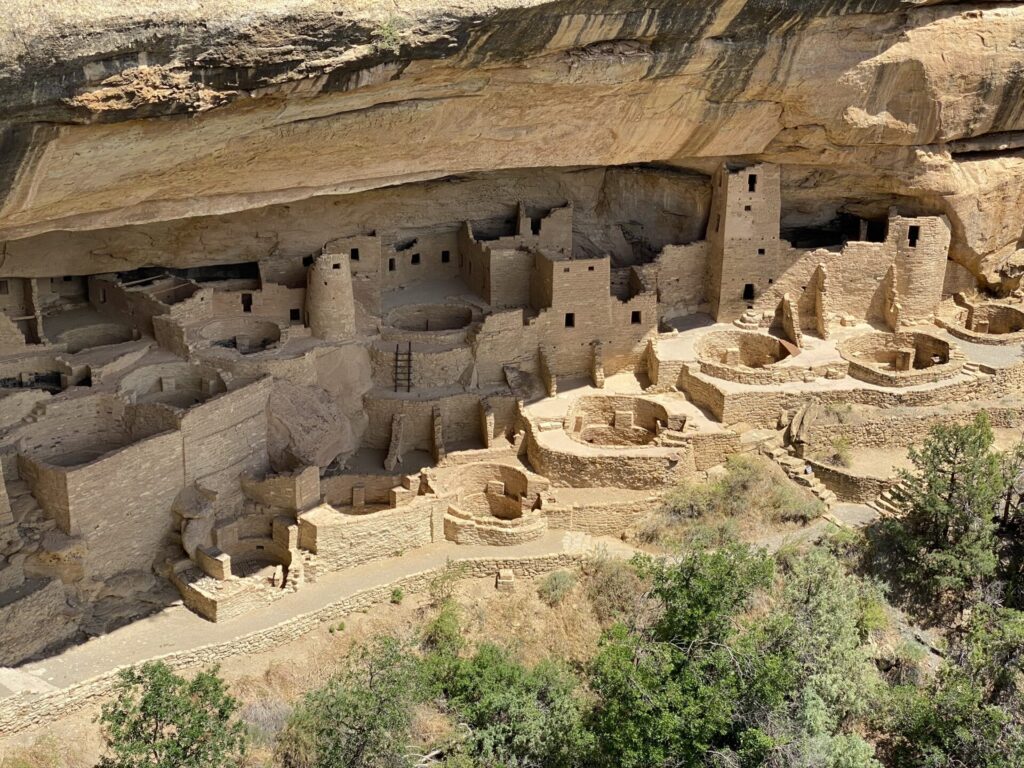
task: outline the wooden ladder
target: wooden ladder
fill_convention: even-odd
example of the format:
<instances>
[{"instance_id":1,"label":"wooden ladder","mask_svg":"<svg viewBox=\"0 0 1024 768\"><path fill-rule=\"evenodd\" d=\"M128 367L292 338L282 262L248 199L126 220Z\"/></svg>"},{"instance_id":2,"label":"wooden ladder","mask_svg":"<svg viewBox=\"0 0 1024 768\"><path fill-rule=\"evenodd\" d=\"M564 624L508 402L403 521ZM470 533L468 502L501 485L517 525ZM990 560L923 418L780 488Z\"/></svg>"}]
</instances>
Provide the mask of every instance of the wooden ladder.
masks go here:
<instances>
[{"instance_id":1,"label":"wooden ladder","mask_svg":"<svg viewBox=\"0 0 1024 768\"><path fill-rule=\"evenodd\" d=\"M406 392L411 392L412 370L412 362L411 341L407 343L407 349L402 352L400 344L396 344L394 363L394 387L396 393L403 386Z\"/></svg>"}]
</instances>

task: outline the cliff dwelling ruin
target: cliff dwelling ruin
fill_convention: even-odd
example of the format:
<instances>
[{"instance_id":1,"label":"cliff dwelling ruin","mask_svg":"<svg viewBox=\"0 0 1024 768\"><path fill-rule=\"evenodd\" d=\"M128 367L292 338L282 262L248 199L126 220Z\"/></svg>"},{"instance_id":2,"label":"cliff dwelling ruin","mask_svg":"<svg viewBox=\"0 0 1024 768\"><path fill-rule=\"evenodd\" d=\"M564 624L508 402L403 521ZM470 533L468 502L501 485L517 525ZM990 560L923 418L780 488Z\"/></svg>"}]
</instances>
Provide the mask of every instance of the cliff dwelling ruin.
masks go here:
<instances>
[{"instance_id":1,"label":"cliff dwelling ruin","mask_svg":"<svg viewBox=\"0 0 1024 768\"><path fill-rule=\"evenodd\" d=\"M910 409L1014 397L1024 365L1019 345L1005 346L1024 330L1018 297L988 295L970 272L949 258L950 226L946 217L889 214L881 227L861 220L848 240L821 247L796 247L781 236L780 167L723 163L708 180L641 168L588 173L626 175L642 189L628 205L645 208L644 186L675 191L705 184L707 192L685 216L707 228L694 239L662 212L648 215L629 243L624 227L569 194L544 207L523 199L488 204L500 215L478 220L444 218L453 208L438 204L413 231L401 214L346 224L346 204L333 207L333 234L314 252L252 248L244 261L81 274L98 239L118 245L141 235L135 228L64 235L60 255L75 274L48 277L14 276L0 280L3 562L0 568L1 662L10 665L83 632L97 634L166 603L171 584L193 612L221 622L288 595L319 576L441 540L498 546L526 542L551 527L614 534L636 509L629 491L656 490L707 471L732 453L767 448L810 403L850 403ZM253 221L249 213L196 222L166 238L201 233L238 258L233 232ZM396 196L399 214L432 190L415 184ZM577 503L573 489L606 488L602 502ZM19 249L50 248L44 236L19 243ZM179 264L203 261L201 252L182 254ZM269 210L258 216L288 218L289 211Z\"/></svg>"},{"instance_id":2,"label":"cliff dwelling ruin","mask_svg":"<svg viewBox=\"0 0 1024 768\"><path fill-rule=\"evenodd\" d=\"M816 458L838 434L859 450L906 449L933 424L986 411L998 428L1019 427L1024 409L1024 111L1019 108L1021 9L887 1L849 4L780 0L777 17L755 3L510 2L444 14L415 0L396 43L360 15L273 18L274 42L223 44L242 30L156 15L152 25L103 20L109 36L65 19L39 55L0 29L0 365L0 667L14 667L180 602L208 622L232 622L298 594L326 574L397 558L439 542L500 550L560 532L616 537L648 511L650 499L683 480L704 479L734 453L764 453L824 502L878 502L886 478L825 466ZM961 43L974 36L987 38L984 66Z\"/></svg>"}]
</instances>

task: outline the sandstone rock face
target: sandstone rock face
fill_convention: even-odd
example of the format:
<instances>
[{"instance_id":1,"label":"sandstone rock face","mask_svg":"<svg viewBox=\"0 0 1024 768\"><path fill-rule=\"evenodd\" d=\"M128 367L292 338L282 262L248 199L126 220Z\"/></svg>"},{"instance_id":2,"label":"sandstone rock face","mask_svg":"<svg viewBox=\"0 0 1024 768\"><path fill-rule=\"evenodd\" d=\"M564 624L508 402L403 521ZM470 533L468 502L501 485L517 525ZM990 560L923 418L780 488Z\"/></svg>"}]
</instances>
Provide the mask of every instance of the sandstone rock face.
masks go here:
<instances>
[{"instance_id":1,"label":"sandstone rock face","mask_svg":"<svg viewBox=\"0 0 1024 768\"><path fill-rule=\"evenodd\" d=\"M342 413L338 404L320 387L300 386L279 382L272 393L268 405L268 447L271 463L275 471L286 472L308 466L325 467L339 456L347 456L356 450L358 444L353 438L353 431L348 418Z\"/></svg>"},{"instance_id":2,"label":"sandstone rock face","mask_svg":"<svg viewBox=\"0 0 1024 768\"><path fill-rule=\"evenodd\" d=\"M457 4L418 0L400 4L283 0L264 3L188 2L92 3L13 1L0 41L0 231L4 274L87 273L145 263L173 264L198 243L214 260L231 258L232 231L248 230L245 244L263 253L296 247L303 224L340 210L334 229L359 227L358 212L390 198L398 184L435 179L495 179L509 189L531 184L532 173L498 173L516 169L655 165L705 174L722 159L782 164L784 228L827 222L841 211L876 217L895 204L906 214L945 213L953 227L952 257L992 283L1022 270L1024 105L1021 95L1023 8L1011 5L893 0L645 0L466 0Z\"/></svg>"}]
</instances>

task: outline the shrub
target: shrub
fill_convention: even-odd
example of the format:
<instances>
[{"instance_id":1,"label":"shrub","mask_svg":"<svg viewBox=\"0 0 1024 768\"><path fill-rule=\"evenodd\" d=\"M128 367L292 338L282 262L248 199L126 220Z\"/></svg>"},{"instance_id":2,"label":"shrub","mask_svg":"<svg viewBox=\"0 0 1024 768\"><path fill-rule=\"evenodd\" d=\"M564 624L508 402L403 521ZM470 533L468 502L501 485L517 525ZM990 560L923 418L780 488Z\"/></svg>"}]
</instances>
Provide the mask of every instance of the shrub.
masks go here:
<instances>
[{"instance_id":1,"label":"shrub","mask_svg":"<svg viewBox=\"0 0 1024 768\"><path fill-rule=\"evenodd\" d=\"M246 732L252 742L261 746L268 746L272 745L278 733L284 728L291 713L292 709L287 703L279 699L266 697L257 699L242 706L239 712L239 716L245 727Z\"/></svg>"},{"instance_id":2,"label":"shrub","mask_svg":"<svg viewBox=\"0 0 1024 768\"><path fill-rule=\"evenodd\" d=\"M585 566L587 595L601 624L606 626L618 621L623 621L636 616L644 591L644 584L631 563L603 555L591 559Z\"/></svg>"},{"instance_id":3,"label":"shrub","mask_svg":"<svg viewBox=\"0 0 1024 768\"><path fill-rule=\"evenodd\" d=\"M438 606L442 605L451 599L459 582L465 577L468 569L466 563L453 563L450 559L444 568L432 577L428 584L428 591L433 605Z\"/></svg>"},{"instance_id":4,"label":"shrub","mask_svg":"<svg viewBox=\"0 0 1024 768\"><path fill-rule=\"evenodd\" d=\"M405 765L414 706L421 697L418 666L414 655L392 638L383 638L351 659L346 670L333 678L322 688L310 693L299 703L278 739L276 755L283 768L385 768Z\"/></svg>"},{"instance_id":5,"label":"shrub","mask_svg":"<svg viewBox=\"0 0 1024 768\"><path fill-rule=\"evenodd\" d=\"M583 720L584 706L576 692L579 685L572 672L559 662L543 661L533 668L524 667L496 645L484 644L471 659L462 660L445 691L449 706L457 713L459 722L468 724L469 734L460 751L472 757L474 766L542 766L556 768L586 765L592 740Z\"/></svg>"},{"instance_id":6,"label":"shrub","mask_svg":"<svg viewBox=\"0 0 1024 768\"><path fill-rule=\"evenodd\" d=\"M402 22L394 17L391 17L380 22L378 26L372 31L373 43L374 49L379 52L390 52L395 54L399 53L401 46L401 30Z\"/></svg>"},{"instance_id":7,"label":"shrub","mask_svg":"<svg viewBox=\"0 0 1024 768\"><path fill-rule=\"evenodd\" d=\"M103 706L99 718L108 754L101 759L100 768L222 768L237 766L245 750L246 740L243 724L233 718L238 706L215 669L201 672L190 680L179 677L163 662L152 662L120 671L115 688L116 700Z\"/></svg>"},{"instance_id":8,"label":"shrub","mask_svg":"<svg viewBox=\"0 0 1024 768\"><path fill-rule=\"evenodd\" d=\"M852 447L848 438L840 436L830 439L830 445L831 449L826 458L827 462L834 466L843 467L850 467L852 462Z\"/></svg>"},{"instance_id":9,"label":"shrub","mask_svg":"<svg viewBox=\"0 0 1024 768\"><path fill-rule=\"evenodd\" d=\"M544 579L538 589L538 594L547 605L553 607L561 603L573 588L577 579L571 572L564 570L559 570L551 573Z\"/></svg>"},{"instance_id":10,"label":"shrub","mask_svg":"<svg viewBox=\"0 0 1024 768\"><path fill-rule=\"evenodd\" d=\"M404 598L404 592L399 588L395 588L392 592L390 598L390 603L397 605L401 604Z\"/></svg>"}]
</instances>

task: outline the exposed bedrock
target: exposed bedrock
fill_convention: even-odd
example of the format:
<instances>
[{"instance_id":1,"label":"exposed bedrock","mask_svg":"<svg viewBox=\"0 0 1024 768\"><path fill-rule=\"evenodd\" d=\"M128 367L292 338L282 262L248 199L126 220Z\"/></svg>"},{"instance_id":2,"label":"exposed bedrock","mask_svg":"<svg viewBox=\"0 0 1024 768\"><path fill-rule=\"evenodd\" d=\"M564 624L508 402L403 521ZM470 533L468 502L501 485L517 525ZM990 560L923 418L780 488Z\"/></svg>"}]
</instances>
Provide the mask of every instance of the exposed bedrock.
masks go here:
<instances>
[{"instance_id":1,"label":"exposed bedrock","mask_svg":"<svg viewBox=\"0 0 1024 768\"><path fill-rule=\"evenodd\" d=\"M59 0L40 11L33 0L15 0L0 40L0 237L7 239L3 274L91 272L138 263L178 263L189 244L196 261L229 258L219 219L175 224L181 218L236 214L224 223L259 222L246 237L265 251L273 249L283 209L237 215L267 206L287 204L324 230L340 195L386 188L352 205L387 206L397 184L434 179L490 175L510 169L570 169L647 164L707 173L723 158L782 164L784 228L830 221L839 210L874 216L894 204L908 214L946 213L953 227L952 257L992 281L1021 269L1024 226L1024 7L1014 4L934 3L893 0L561 0L465 0L459 3L411 0L396 14L393 4L279 0L247 7L215 0L198 10L184 1L125 4L104 1L85 5ZM700 219L707 196L705 176L695 176L692 205L673 208L684 217ZM573 176L548 170L548 198ZM333 228L353 228L348 208ZM509 175L528 188L533 173ZM110 228L144 224L112 235Z\"/></svg>"}]
</instances>

